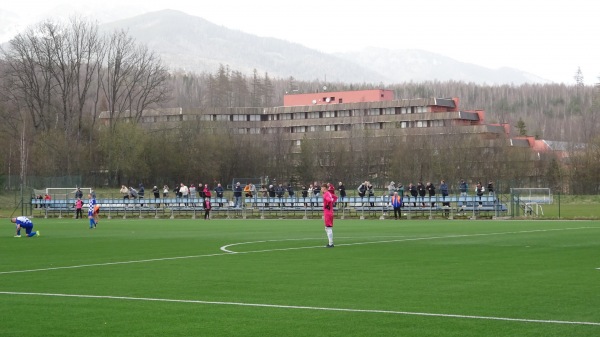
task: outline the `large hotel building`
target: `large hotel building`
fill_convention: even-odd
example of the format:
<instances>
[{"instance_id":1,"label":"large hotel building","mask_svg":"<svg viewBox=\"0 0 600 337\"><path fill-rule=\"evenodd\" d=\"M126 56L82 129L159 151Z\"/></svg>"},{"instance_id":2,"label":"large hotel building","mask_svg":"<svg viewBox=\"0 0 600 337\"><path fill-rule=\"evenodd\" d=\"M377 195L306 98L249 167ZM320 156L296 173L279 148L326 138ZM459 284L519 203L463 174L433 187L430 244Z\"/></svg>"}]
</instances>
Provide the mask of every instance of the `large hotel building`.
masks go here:
<instances>
[{"instance_id":1,"label":"large hotel building","mask_svg":"<svg viewBox=\"0 0 600 337\"><path fill-rule=\"evenodd\" d=\"M531 137L514 137L510 135L510 126L506 124L486 124L484 110L460 110L458 98L432 98L396 99L392 90L358 90L360 91L323 92L284 95L284 106L268 108L219 108L165 109L144 111L140 120L141 124L150 127L172 123L188 123L197 122L202 128L203 132L218 132L226 127L228 134L251 135L262 135L262 139L273 139L265 135L276 134L278 141L287 142L291 153L299 153L302 140L314 137L322 137L326 131L328 139L339 142L348 142L359 134L367 134L371 137L394 137L396 142L414 141L420 138L416 143L424 143L426 139L438 138L435 148L451 147L458 141L469 142L471 147L479 148L483 157L492 149L501 149L502 156L514 149L534 160L536 156L551 149L551 143ZM108 113L104 112L100 115L100 121L108 124ZM487 168L491 169L501 160L493 160ZM536 172L521 172L522 175L534 177ZM484 177L484 173L474 175Z\"/></svg>"}]
</instances>

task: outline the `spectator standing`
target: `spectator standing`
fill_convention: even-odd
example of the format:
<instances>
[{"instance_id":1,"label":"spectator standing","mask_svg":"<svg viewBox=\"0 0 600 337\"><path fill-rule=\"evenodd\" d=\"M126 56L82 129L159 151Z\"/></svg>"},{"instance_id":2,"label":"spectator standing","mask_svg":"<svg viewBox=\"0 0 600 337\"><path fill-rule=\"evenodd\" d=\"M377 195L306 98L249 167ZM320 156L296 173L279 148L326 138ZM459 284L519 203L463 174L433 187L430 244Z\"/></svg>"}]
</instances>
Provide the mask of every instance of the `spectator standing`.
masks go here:
<instances>
[{"instance_id":1,"label":"spectator standing","mask_svg":"<svg viewBox=\"0 0 600 337\"><path fill-rule=\"evenodd\" d=\"M304 203L304 207L306 207L308 206L306 200L306 199L308 196L308 189L304 183L301 188L301 196L303 199Z\"/></svg>"},{"instance_id":2,"label":"spectator standing","mask_svg":"<svg viewBox=\"0 0 600 337\"><path fill-rule=\"evenodd\" d=\"M394 216L396 220L400 218L401 218L401 214L402 198L398 193L399 192L394 192L394 193L390 199L390 203L393 208L394 212Z\"/></svg>"},{"instance_id":3,"label":"spectator standing","mask_svg":"<svg viewBox=\"0 0 600 337\"><path fill-rule=\"evenodd\" d=\"M494 196L495 191L494 189L494 185L492 181L490 180L487 185L487 189L488 189L489 196Z\"/></svg>"},{"instance_id":4,"label":"spectator standing","mask_svg":"<svg viewBox=\"0 0 600 337\"><path fill-rule=\"evenodd\" d=\"M182 198L184 201L184 205L188 207L188 203L187 202L189 198L189 189L184 183L180 183L179 193L180 193Z\"/></svg>"},{"instance_id":5,"label":"spectator standing","mask_svg":"<svg viewBox=\"0 0 600 337\"><path fill-rule=\"evenodd\" d=\"M459 182L459 187L460 195L463 196L467 196L468 186L468 185L465 181L461 179L460 184Z\"/></svg>"},{"instance_id":6,"label":"spectator standing","mask_svg":"<svg viewBox=\"0 0 600 337\"><path fill-rule=\"evenodd\" d=\"M216 196L220 199L223 198L224 192L224 190L221 184L219 183L218 183L216 188L215 189ZM221 201L223 200L219 200L219 207L223 207L223 203Z\"/></svg>"},{"instance_id":7,"label":"spectator standing","mask_svg":"<svg viewBox=\"0 0 600 337\"><path fill-rule=\"evenodd\" d=\"M461 178L459 185L460 196L463 197L467 197L468 193L468 184L462 179ZM460 205L462 208L465 204L461 202Z\"/></svg>"},{"instance_id":8,"label":"spectator standing","mask_svg":"<svg viewBox=\"0 0 600 337\"><path fill-rule=\"evenodd\" d=\"M411 198L412 198L416 201L418 194L418 193L417 189L415 185L411 183L409 183L408 190L409 193ZM416 206L416 202L415 203L414 201L413 206Z\"/></svg>"},{"instance_id":9,"label":"spectator standing","mask_svg":"<svg viewBox=\"0 0 600 337\"><path fill-rule=\"evenodd\" d=\"M475 192L476 194L479 198L479 205L481 208L482 204L481 197L483 196L485 189L482 185L481 182L478 182L475 188Z\"/></svg>"},{"instance_id":10,"label":"spectator standing","mask_svg":"<svg viewBox=\"0 0 600 337\"><path fill-rule=\"evenodd\" d=\"M285 191L281 183L275 187L276 196L279 200L278 206L280 207L283 206L282 201L283 196Z\"/></svg>"},{"instance_id":11,"label":"spectator standing","mask_svg":"<svg viewBox=\"0 0 600 337\"><path fill-rule=\"evenodd\" d=\"M204 199L209 198L209 200L212 196L212 194L208 185L209 184L204 184L204 188L202 192L203 197Z\"/></svg>"},{"instance_id":12,"label":"spectator standing","mask_svg":"<svg viewBox=\"0 0 600 337\"><path fill-rule=\"evenodd\" d=\"M210 197L207 197L203 199L203 206L205 211L204 218L206 220L210 220L210 212L212 208Z\"/></svg>"},{"instance_id":13,"label":"spectator standing","mask_svg":"<svg viewBox=\"0 0 600 337\"><path fill-rule=\"evenodd\" d=\"M421 202L422 207L425 207L424 200L426 193L426 189L421 180L417 183L417 187L416 187L418 192L419 198Z\"/></svg>"},{"instance_id":14,"label":"spectator standing","mask_svg":"<svg viewBox=\"0 0 600 337\"><path fill-rule=\"evenodd\" d=\"M192 202L196 199L197 195L197 189L195 185L193 184L191 184L189 188L189 193L190 197L192 200ZM202 187L199 183L199 188L203 188ZM202 195L202 193L199 194ZM200 189L199 191L201 191Z\"/></svg>"},{"instance_id":15,"label":"spectator standing","mask_svg":"<svg viewBox=\"0 0 600 337\"><path fill-rule=\"evenodd\" d=\"M156 186L153 186L152 192L155 199L156 205L156 207L160 207L160 192L159 188L155 185Z\"/></svg>"},{"instance_id":16,"label":"spectator standing","mask_svg":"<svg viewBox=\"0 0 600 337\"><path fill-rule=\"evenodd\" d=\"M388 188L388 194L390 198L395 195L393 194L398 191L394 181L391 181L387 188Z\"/></svg>"},{"instance_id":17,"label":"spectator standing","mask_svg":"<svg viewBox=\"0 0 600 337\"><path fill-rule=\"evenodd\" d=\"M134 188L130 186L129 189L129 198L132 199L136 199L138 197L138 193Z\"/></svg>"},{"instance_id":18,"label":"spectator standing","mask_svg":"<svg viewBox=\"0 0 600 337\"><path fill-rule=\"evenodd\" d=\"M81 198L79 197L78 197L75 203L76 209L76 219L84 218L82 216L82 212L83 202Z\"/></svg>"},{"instance_id":19,"label":"spectator standing","mask_svg":"<svg viewBox=\"0 0 600 337\"><path fill-rule=\"evenodd\" d=\"M427 190L431 207L434 207L435 205L435 201L434 203L435 198L436 190L435 186L430 182L427 182L426 186L426 190Z\"/></svg>"},{"instance_id":20,"label":"spectator standing","mask_svg":"<svg viewBox=\"0 0 600 337\"><path fill-rule=\"evenodd\" d=\"M357 187L359 197L363 198L366 194L367 189L366 185L367 183L366 181L362 183Z\"/></svg>"},{"instance_id":21,"label":"spectator standing","mask_svg":"<svg viewBox=\"0 0 600 337\"><path fill-rule=\"evenodd\" d=\"M449 194L449 190L448 186L445 182L445 180L441 180L439 190L440 188L440 192L443 198L443 201L445 201L445 199Z\"/></svg>"},{"instance_id":22,"label":"spectator standing","mask_svg":"<svg viewBox=\"0 0 600 337\"><path fill-rule=\"evenodd\" d=\"M129 194L129 189L124 185L122 185L119 192L123 195L123 199L129 199L130 193Z\"/></svg>"},{"instance_id":23,"label":"spectator standing","mask_svg":"<svg viewBox=\"0 0 600 337\"><path fill-rule=\"evenodd\" d=\"M241 186L240 182L237 182L234 188L234 207L237 208L241 208L241 202L242 192L243 190Z\"/></svg>"},{"instance_id":24,"label":"spectator standing","mask_svg":"<svg viewBox=\"0 0 600 337\"><path fill-rule=\"evenodd\" d=\"M250 183L247 183L244 187L244 191L243 189L244 195L247 199L248 198L252 197L254 195L252 195Z\"/></svg>"},{"instance_id":25,"label":"spectator standing","mask_svg":"<svg viewBox=\"0 0 600 337\"><path fill-rule=\"evenodd\" d=\"M205 192L204 192L206 185L201 184L203 183L198 183L198 186L196 187L197 193L198 193L200 198L204 199L205 197Z\"/></svg>"},{"instance_id":26,"label":"spectator standing","mask_svg":"<svg viewBox=\"0 0 600 337\"><path fill-rule=\"evenodd\" d=\"M259 190L260 196L263 197L268 197L268 191L266 185L262 184Z\"/></svg>"},{"instance_id":27,"label":"spectator standing","mask_svg":"<svg viewBox=\"0 0 600 337\"><path fill-rule=\"evenodd\" d=\"M344 203L346 199L346 189L343 183L340 181L338 184L339 199L342 204L342 206L345 206Z\"/></svg>"},{"instance_id":28,"label":"spectator standing","mask_svg":"<svg viewBox=\"0 0 600 337\"><path fill-rule=\"evenodd\" d=\"M446 185L445 180L441 180L439 188L442 196L442 201L443 201L442 205L445 207L449 207L450 206L450 202L448 201L446 201L446 197L448 197L449 193L449 189L447 183ZM448 215L448 211L446 209L445 214Z\"/></svg>"},{"instance_id":29,"label":"spectator standing","mask_svg":"<svg viewBox=\"0 0 600 337\"><path fill-rule=\"evenodd\" d=\"M334 244L333 237L334 205L337 200L337 196L331 193L328 189L327 184L323 183L321 187L321 191L323 198L323 215L325 226L325 230L328 240L328 244L324 247L329 248L333 248Z\"/></svg>"},{"instance_id":30,"label":"spectator standing","mask_svg":"<svg viewBox=\"0 0 600 337\"><path fill-rule=\"evenodd\" d=\"M79 198L82 199L83 197L83 193L79 187L77 187L75 194L75 198Z\"/></svg>"},{"instance_id":31,"label":"spectator standing","mask_svg":"<svg viewBox=\"0 0 600 337\"><path fill-rule=\"evenodd\" d=\"M165 184L163 187L163 195L162 193L163 199L165 199L169 197L169 189L168 185ZM168 206L168 205L165 200L165 207Z\"/></svg>"},{"instance_id":32,"label":"spectator standing","mask_svg":"<svg viewBox=\"0 0 600 337\"><path fill-rule=\"evenodd\" d=\"M307 190L307 196L310 200L310 206L313 207L314 205L313 198L314 192L314 188L313 184L309 184L309 186Z\"/></svg>"},{"instance_id":33,"label":"spectator standing","mask_svg":"<svg viewBox=\"0 0 600 337\"><path fill-rule=\"evenodd\" d=\"M405 190L405 189L402 183L398 183L397 185L397 189L398 193L401 197L402 199L404 198Z\"/></svg>"},{"instance_id":34,"label":"spectator standing","mask_svg":"<svg viewBox=\"0 0 600 337\"><path fill-rule=\"evenodd\" d=\"M144 187L142 183L139 184L138 197L141 201L141 206L144 206L143 201L140 199L143 199L145 195L145 191Z\"/></svg>"},{"instance_id":35,"label":"spectator standing","mask_svg":"<svg viewBox=\"0 0 600 337\"><path fill-rule=\"evenodd\" d=\"M50 203L52 199L50 195L46 193L44 197L44 205L45 203L44 207L47 208L50 206Z\"/></svg>"},{"instance_id":36,"label":"spectator standing","mask_svg":"<svg viewBox=\"0 0 600 337\"><path fill-rule=\"evenodd\" d=\"M294 204L294 200L293 200L295 193L294 189L291 183L288 183L287 189L288 195L291 200L291 205L293 208Z\"/></svg>"},{"instance_id":37,"label":"spectator standing","mask_svg":"<svg viewBox=\"0 0 600 337\"><path fill-rule=\"evenodd\" d=\"M368 197L370 203L370 207L374 207L374 191L373 187L371 183L367 181L367 185L366 185Z\"/></svg>"},{"instance_id":38,"label":"spectator standing","mask_svg":"<svg viewBox=\"0 0 600 337\"><path fill-rule=\"evenodd\" d=\"M309 194L308 187L307 189L306 185L302 185L301 190L301 196L304 198L308 197L308 192Z\"/></svg>"}]
</instances>

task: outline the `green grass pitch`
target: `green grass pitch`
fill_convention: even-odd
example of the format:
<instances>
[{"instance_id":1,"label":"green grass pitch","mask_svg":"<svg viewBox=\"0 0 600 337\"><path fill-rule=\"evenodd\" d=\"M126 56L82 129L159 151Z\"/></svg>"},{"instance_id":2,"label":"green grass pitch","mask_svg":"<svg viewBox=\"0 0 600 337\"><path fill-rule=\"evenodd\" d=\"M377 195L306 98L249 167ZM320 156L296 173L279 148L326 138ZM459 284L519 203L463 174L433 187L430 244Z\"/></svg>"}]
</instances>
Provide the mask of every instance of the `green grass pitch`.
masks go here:
<instances>
[{"instance_id":1,"label":"green grass pitch","mask_svg":"<svg viewBox=\"0 0 600 337\"><path fill-rule=\"evenodd\" d=\"M7 219L0 237L0 336L393 336L600 336L600 221L451 221L335 220L335 249L324 248L327 241L321 220L165 220L153 219L101 220L96 230L89 230L87 220L35 218L33 222L42 235L34 238L13 238L14 226Z\"/></svg>"}]
</instances>

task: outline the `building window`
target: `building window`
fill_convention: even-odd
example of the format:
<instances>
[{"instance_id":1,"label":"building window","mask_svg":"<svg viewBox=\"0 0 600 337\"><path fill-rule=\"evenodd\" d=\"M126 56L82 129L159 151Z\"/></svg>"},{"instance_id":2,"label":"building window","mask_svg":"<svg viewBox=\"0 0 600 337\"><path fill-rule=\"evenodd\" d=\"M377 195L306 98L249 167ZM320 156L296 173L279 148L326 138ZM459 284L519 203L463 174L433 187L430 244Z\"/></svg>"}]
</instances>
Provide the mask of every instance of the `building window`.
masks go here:
<instances>
[{"instance_id":1,"label":"building window","mask_svg":"<svg viewBox=\"0 0 600 337\"><path fill-rule=\"evenodd\" d=\"M320 112L316 111L318 112L312 112L308 113L307 119L318 119L320 114Z\"/></svg>"},{"instance_id":2,"label":"building window","mask_svg":"<svg viewBox=\"0 0 600 337\"><path fill-rule=\"evenodd\" d=\"M167 121L169 122L182 121L183 119L183 115L169 115L171 116L167 116Z\"/></svg>"},{"instance_id":3,"label":"building window","mask_svg":"<svg viewBox=\"0 0 600 337\"><path fill-rule=\"evenodd\" d=\"M373 130L382 129L382 127L383 123L368 123L366 124L365 125L365 129Z\"/></svg>"},{"instance_id":4,"label":"building window","mask_svg":"<svg viewBox=\"0 0 600 337\"><path fill-rule=\"evenodd\" d=\"M383 114L382 113L381 109L377 108L373 108L368 110L367 115L371 116L375 116Z\"/></svg>"}]
</instances>

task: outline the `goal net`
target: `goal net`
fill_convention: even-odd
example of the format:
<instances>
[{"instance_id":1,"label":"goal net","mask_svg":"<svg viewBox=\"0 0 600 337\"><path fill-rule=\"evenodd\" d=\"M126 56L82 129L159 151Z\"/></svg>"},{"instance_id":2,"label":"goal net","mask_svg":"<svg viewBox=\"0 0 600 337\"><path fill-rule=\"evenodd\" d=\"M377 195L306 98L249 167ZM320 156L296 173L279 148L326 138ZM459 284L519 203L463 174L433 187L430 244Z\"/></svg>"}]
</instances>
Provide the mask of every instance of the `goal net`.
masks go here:
<instances>
[{"instance_id":1,"label":"goal net","mask_svg":"<svg viewBox=\"0 0 600 337\"><path fill-rule=\"evenodd\" d=\"M553 204L553 196L550 188L511 188L511 194L513 198L517 200L521 203L534 204Z\"/></svg>"},{"instance_id":2,"label":"goal net","mask_svg":"<svg viewBox=\"0 0 600 337\"><path fill-rule=\"evenodd\" d=\"M65 188L48 188L40 190L33 190L35 197L41 196L43 198L47 194L54 200L75 199L75 194L77 191L77 187L69 187ZM81 190L84 200L87 196L91 192L92 188L78 188Z\"/></svg>"}]
</instances>

